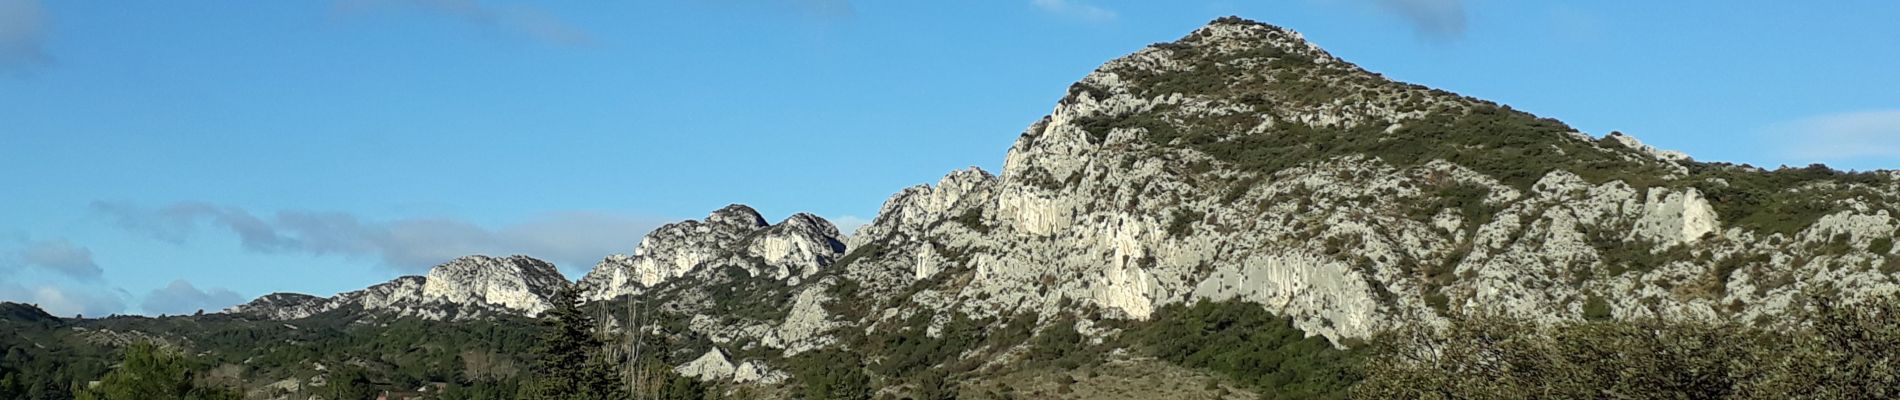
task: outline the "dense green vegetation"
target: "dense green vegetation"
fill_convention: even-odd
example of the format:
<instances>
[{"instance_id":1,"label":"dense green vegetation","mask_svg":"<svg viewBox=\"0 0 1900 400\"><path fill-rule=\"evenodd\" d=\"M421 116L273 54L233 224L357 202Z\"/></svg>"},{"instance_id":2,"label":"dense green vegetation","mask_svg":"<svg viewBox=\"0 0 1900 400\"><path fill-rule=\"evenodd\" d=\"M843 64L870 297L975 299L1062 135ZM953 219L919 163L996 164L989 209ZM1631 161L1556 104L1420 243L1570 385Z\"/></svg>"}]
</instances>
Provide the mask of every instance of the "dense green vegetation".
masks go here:
<instances>
[{"instance_id":1,"label":"dense green vegetation","mask_svg":"<svg viewBox=\"0 0 1900 400\"><path fill-rule=\"evenodd\" d=\"M1712 163L1691 165L1691 169L1697 178L1693 185L1706 195L1726 226L1743 226L1766 233L1792 234L1811 225L1825 215L1842 209L1836 202L1851 198L1861 198L1870 206L1899 214L1889 200L1873 192L1868 187L1884 187L1894 185L1893 181L1875 173L1838 171L1821 164L1813 164L1806 167L1759 171L1745 166Z\"/></svg>"},{"instance_id":2,"label":"dense green vegetation","mask_svg":"<svg viewBox=\"0 0 1900 400\"><path fill-rule=\"evenodd\" d=\"M126 346L123 351L124 356L118 366L97 381L96 385L82 385L74 387L74 398L81 400L235 400L241 397L237 391L230 388L201 382L193 367L187 364L186 357L171 350L163 349L150 342L138 342Z\"/></svg>"},{"instance_id":3,"label":"dense green vegetation","mask_svg":"<svg viewBox=\"0 0 1900 400\"><path fill-rule=\"evenodd\" d=\"M854 352L838 349L826 349L802 353L790 359L789 368L797 378L800 389L798 393L805 399L813 399L860 400L869 399L874 389L870 376L864 371L865 367L862 356Z\"/></svg>"},{"instance_id":4,"label":"dense green vegetation","mask_svg":"<svg viewBox=\"0 0 1900 400\"><path fill-rule=\"evenodd\" d=\"M1585 398L1645 399L1872 399L1900 397L1900 323L1900 302L1889 299L1849 307L1813 299L1802 325L1774 330L1717 322L1644 320L1575 322L1544 326L1521 320L1491 316L1459 316L1445 329L1408 328L1374 339L1364 381L1352 389L1355 398L1476 399Z\"/></svg>"},{"instance_id":5,"label":"dense green vegetation","mask_svg":"<svg viewBox=\"0 0 1900 400\"><path fill-rule=\"evenodd\" d=\"M46 332L65 326L61 320L33 306L22 304L0 302L0 345L5 347L4 357L0 357L0 398L37 400L70 398L72 385L96 378L108 372L109 360L116 358L112 348L91 346L70 346L48 339Z\"/></svg>"},{"instance_id":6,"label":"dense green vegetation","mask_svg":"<svg viewBox=\"0 0 1900 400\"><path fill-rule=\"evenodd\" d=\"M1120 333L1097 343L1076 329L1078 314L1043 320L1025 312L1000 321L949 314L934 336L924 334L933 316L922 313L857 338L850 349L832 348L810 351L780 361L793 376L789 394L806 399L868 399L887 389L913 399L948 399L969 394L962 385L1016 371L1085 371L1117 357L1149 357L1218 374L1269 399L1409 398L1442 399L1587 398L1666 399L1894 398L1900 391L1900 300L1888 299L1844 305L1809 296L1796 306L1808 308L1790 326L1768 329L1723 322L1609 319L1607 303L1593 296L1585 304L1586 321L1547 325L1484 314L1451 313L1451 323L1439 328L1405 327L1343 349L1294 328L1290 319L1273 315L1257 304L1233 301L1167 305L1157 310L1148 321L1100 321ZM473 353L459 356L466 363L436 374L455 375L437 396L442 399L626 399L623 379L577 303L548 312L516 359L532 366L517 374L502 373L499 360ZM238 395L216 352L188 356L145 341L121 347L109 347L100 373L66 382L53 394L32 392L26 374L41 357L16 347L0 366L0 394L6 398L167 399L232 399ZM416 387L390 380L403 375L358 355L355 363L330 364L329 385L305 393L332 398L365 398L384 391ZM675 375L661 357L650 356L638 380L641 398L682 400L739 397L722 387ZM16 309L4 324L73 324ZM978 367L1004 353L1017 360L1001 369ZM1075 381L1065 372L1051 378L1064 385Z\"/></svg>"},{"instance_id":7,"label":"dense green vegetation","mask_svg":"<svg viewBox=\"0 0 1900 400\"><path fill-rule=\"evenodd\" d=\"M1266 399L1335 399L1344 397L1347 388L1359 380L1357 354L1336 348L1323 337L1307 337L1305 332L1293 327L1290 319L1273 315L1258 304L1233 301L1223 302L1202 302L1189 306L1174 304L1157 310L1151 321L1135 324L1124 339L1132 346L1143 349L1155 357L1188 367L1208 369L1257 388Z\"/></svg>"},{"instance_id":8,"label":"dense green vegetation","mask_svg":"<svg viewBox=\"0 0 1900 400\"><path fill-rule=\"evenodd\" d=\"M106 339L115 337L163 339L192 356L184 361L193 375L226 383L263 384L268 377L312 377L315 365L327 366L334 384L322 388L306 387L301 392L334 397L335 392L365 393L383 390L407 390L442 382L465 399L513 399L512 388L530 355L537 329L531 321L513 317L451 322L401 318L367 318L345 309L291 322L262 321L224 314L159 318L120 316L98 319L62 319L39 315L36 306L0 302L0 347L7 348L7 356L0 360L0 399L72 399L73 387L103 378L122 355L121 343Z\"/></svg>"}]
</instances>

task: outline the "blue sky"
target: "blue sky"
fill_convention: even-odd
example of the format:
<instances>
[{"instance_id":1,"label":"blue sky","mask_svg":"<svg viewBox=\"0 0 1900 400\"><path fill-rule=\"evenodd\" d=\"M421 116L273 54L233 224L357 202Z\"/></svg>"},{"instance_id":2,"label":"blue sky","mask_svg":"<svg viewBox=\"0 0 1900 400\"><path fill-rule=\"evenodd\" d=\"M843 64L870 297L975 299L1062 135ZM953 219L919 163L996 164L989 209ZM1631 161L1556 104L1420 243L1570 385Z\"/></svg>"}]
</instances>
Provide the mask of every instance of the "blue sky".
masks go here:
<instances>
[{"instance_id":1,"label":"blue sky","mask_svg":"<svg viewBox=\"0 0 1900 400\"><path fill-rule=\"evenodd\" d=\"M1218 16L1237 15L1293 28L1335 54L1390 77L1493 100L1565 121L1594 135L1619 130L1705 160L1873 169L1900 167L1900 27L1900 5L1893 2L1683 1L1317 0L1197 1L1019 0L952 2L817 0L679 0L535 3L470 0L353 0L278 2L55 2L0 0L0 224L0 300L36 302L58 314L173 313L222 308L274 290L327 294L361 288L465 253L522 253L550 259L575 278L607 253L630 252L647 229L737 202L750 204L774 220L805 210L847 225L870 219L888 194L965 166L996 170L1014 136L1049 110L1068 85L1101 63L1150 43L1173 40Z\"/></svg>"}]
</instances>

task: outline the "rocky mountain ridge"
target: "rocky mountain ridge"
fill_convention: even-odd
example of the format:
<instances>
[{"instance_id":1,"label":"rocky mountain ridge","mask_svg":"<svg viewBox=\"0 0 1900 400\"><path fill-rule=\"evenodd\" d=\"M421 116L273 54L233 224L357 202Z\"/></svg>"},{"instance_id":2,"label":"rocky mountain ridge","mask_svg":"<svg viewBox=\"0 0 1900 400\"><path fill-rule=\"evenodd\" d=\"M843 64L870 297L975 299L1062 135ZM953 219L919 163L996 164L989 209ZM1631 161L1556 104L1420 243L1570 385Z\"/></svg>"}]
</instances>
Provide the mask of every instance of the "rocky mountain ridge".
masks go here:
<instances>
[{"instance_id":1,"label":"rocky mountain ridge","mask_svg":"<svg viewBox=\"0 0 1900 400\"><path fill-rule=\"evenodd\" d=\"M743 269L749 276L794 282L814 274L821 268L834 262L846 252L841 233L829 221L811 214L796 214L777 224L768 225L756 210L744 205L734 204L713 212L705 220L689 220L662 226L645 236L632 255L610 255L579 281L584 299L603 300L633 294L702 269L714 266L732 265Z\"/></svg>"},{"instance_id":2,"label":"rocky mountain ridge","mask_svg":"<svg viewBox=\"0 0 1900 400\"><path fill-rule=\"evenodd\" d=\"M361 290L342 293L326 298L294 293L273 293L227 310L228 313L283 320L298 319L334 310L357 310L434 319L474 318L489 313L503 313L534 316L552 306L549 299L553 292L569 283L551 263L525 256L493 257L476 255L456 259L432 268L426 276L405 276Z\"/></svg>"},{"instance_id":3,"label":"rocky mountain ridge","mask_svg":"<svg viewBox=\"0 0 1900 400\"><path fill-rule=\"evenodd\" d=\"M1076 316L1076 330L1098 339L1114 334L1101 321L1148 318L1161 306L1205 300L1243 300L1292 318L1299 329L1343 343L1366 338L1404 322L1434 323L1459 310L1489 309L1536 320L1657 317L1730 319L1769 324L1817 291L1851 299L1896 291L1894 172L1844 173L1817 167L1775 170L1695 161L1680 153L1658 150L1619 132L1597 137L1498 104L1389 80L1333 57L1289 30L1248 21L1223 18L1177 42L1156 45L1108 63L1076 84L1049 116L1031 126L1010 150L1000 176L976 169L952 172L933 186L916 186L892 195L874 221L850 238L851 253L812 280L783 290L820 306L765 316L772 320L694 324L721 355L762 347L793 355L810 348L767 343L847 343L856 330L902 329L904 321L923 316L932 335L959 316L996 322L1028 314L1045 324Z\"/></svg>"},{"instance_id":4,"label":"rocky mountain ridge","mask_svg":"<svg viewBox=\"0 0 1900 400\"><path fill-rule=\"evenodd\" d=\"M647 236L630 255L609 256L578 282L589 300L634 310L608 317L610 325L677 339L681 347L666 349L683 374L704 379L770 382L793 356L817 350L874 347L866 336L917 329L934 338L964 326L995 333L1027 320L1035 332L1061 323L1098 344L1117 333L1116 321L1149 319L1162 307L1205 300L1255 302L1305 332L1345 345L1404 323L1439 324L1453 312L1490 310L1540 321L1647 317L1722 319L1769 325L1813 295L1854 299L1900 291L1900 258L1892 245L1900 224L1900 174L1888 171L1852 173L1817 167L1770 170L1694 160L1615 132L1599 137L1503 105L1391 80L1330 55L1291 30L1234 18L1215 21L1178 41L1154 45L1105 64L1076 83L1047 116L1031 125L1012 146L998 175L972 168L891 195L874 220L847 239L821 218L801 213L773 226L748 207L733 204L700 220L665 225ZM234 311L290 319L345 306L402 310L417 302L481 304L529 313L546 307L536 289L470 290L483 284L437 285L434 272L327 299L272 294ZM950 362L1004 363L1021 356L1021 344L996 343L960 350Z\"/></svg>"}]
</instances>

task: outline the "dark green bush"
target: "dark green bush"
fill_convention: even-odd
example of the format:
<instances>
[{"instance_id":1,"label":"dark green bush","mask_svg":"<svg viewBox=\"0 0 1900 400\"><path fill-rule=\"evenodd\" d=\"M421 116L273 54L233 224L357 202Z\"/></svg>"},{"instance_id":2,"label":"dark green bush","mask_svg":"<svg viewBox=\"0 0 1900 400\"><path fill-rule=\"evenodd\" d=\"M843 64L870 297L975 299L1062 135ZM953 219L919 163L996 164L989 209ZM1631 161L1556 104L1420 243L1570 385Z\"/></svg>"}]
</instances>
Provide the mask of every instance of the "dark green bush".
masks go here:
<instances>
[{"instance_id":1,"label":"dark green bush","mask_svg":"<svg viewBox=\"0 0 1900 400\"><path fill-rule=\"evenodd\" d=\"M1347 388L1359 379L1355 354L1338 349L1322 337L1308 337L1305 332L1293 327L1290 319L1272 315L1259 304L1234 301L1224 302L1203 302L1188 306L1173 304L1157 310L1151 320L1140 324L1126 334L1133 343L1158 358L1189 367L1209 369L1256 388L1271 398L1288 399L1323 399L1342 398Z\"/></svg>"},{"instance_id":2,"label":"dark green bush","mask_svg":"<svg viewBox=\"0 0 1900 400\"><path fill-rule=\"evenodd\" d=\"M1354 399L1522 399L1545 398L1664 399L1872 399L1900 397L1900 340L1900 301L1885 299L1849 306L1810 297L1810 311L1797 316L1804 322L1778 331L1723 322L1641 320L1573 322L1545 325L1519 319L1482 315L1459 315L1444 329L1413 327L1384 334L1372 341L1364 379L1352 390Z\"/></svg>"},{"instance_id":3,"label":"dark green bush","mask_svg":"<svg viewBox=\"0 0 1900 400\"><path fill-rule=\"evenodd\" d=\"M869 375L865 373L863 360L859 354L850 351L837 349L825 349L801 353L789 360L788 368L798 380L799 392L805 399L850 400L870 399L873 392L872 382Z\"/></svg>"}]
</instances>

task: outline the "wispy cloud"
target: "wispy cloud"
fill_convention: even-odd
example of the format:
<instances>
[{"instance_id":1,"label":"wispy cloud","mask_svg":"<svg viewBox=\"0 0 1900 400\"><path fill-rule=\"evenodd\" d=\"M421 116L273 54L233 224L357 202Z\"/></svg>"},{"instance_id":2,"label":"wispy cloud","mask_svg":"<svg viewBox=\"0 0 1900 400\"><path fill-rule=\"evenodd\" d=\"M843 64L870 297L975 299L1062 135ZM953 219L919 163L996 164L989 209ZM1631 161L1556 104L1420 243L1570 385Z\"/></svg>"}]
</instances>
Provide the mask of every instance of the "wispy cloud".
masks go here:
<instances>
[{"instance_id":1,"label":"wispy cloud","mask_svg":"<svg viewBox=\"0 0 1900 400\"><path fill-rule=\"evenodd\" d=\"M1383 10L1405 19L1423 38L1442 40L1462 38L1467 29L1467 15L1465 6L1462 0L1372 0Z\"/></svg>"},{"instance_id":2,"label":"wispy cloud","mask_svg":"<svg viewBox=\"0 0 1900 400\"><path fill-rule=\"evenodd\" d=\"M1836 161L1861 160L1876 158L1900 158L1900 110L1873 111L1842 113L1811 117L1771 127L1767 131L1786 157L1805 160Z\"/></svg>"},{"instance_id":3,"label":"wispy cloud","mask_svg":"<svg viewBox=\"0 0 1900 400\"><path fill-rule=\"evenodd\" d=\"M26 242L12 255L16 262L27 267L43 269L83 281L98 281L104 272L93 259L91 251L87 247L76 245L65 239L51 239L53 240L33 241Z\"/></svg>"},{"instance_id":4,"label":"wispy cloud","mask_svg":"<svg viewBox=\"0 0 1900 400\"><path fill-rule=\"evenodd\" d=\"M1031 0L1031 4L1042 10L1060 15L1091 21L1102 22L1117 19L1117 13L1111 10L1071 0Z\"/></svg>"},{"instance_id":5,"label":"wispy cloud","mask_svg":"<svg viewBox=\"0 0 1900 400\"><path fill-rule=\"evenodd\" d=\"M525 5L493 6L477 0L335 0L334 9L343 14L361 14L395 12L417 12L450 17L485 29L520 34L542 42L566 45L583 45L591 42L592 38L585 30L571 24L544 10Z\"/></svg>"},{"instance_id":6,"label":"wispy cloud","mask_svg":"<svg viewBox=\"0 0 1900 400\"><path fill-rule=\"evenodd\" d=\"M51 285L44 285L29 287L11 283L0 283L0 300L13 301L36 304L49 313L64 317L70 317L83 314L98 317L125 311L125 303L122 296L111 292L80 290Z\"/></svg>"},{"instance_id":7,"label":"wispy cloud","mask_svg":"<svg viewBox=\"0 0 1900 400\"><path fill-rule=\"evenodd\" d=\"M173 243L183 243L200 228L208 225L235 234L244 250L265 253L295 253L372 258L404 272L417 272L453 258L473 254L525 254L553 261L559 265L587 268L608 254L629 252L645 233L658 226L661 221L595 212L569 212L544 215L519 223L493 229L464 221L445 218L410 218L382 221L368 220L349 213L284 210L264 217L243 208L195 202L178 203L158 208L146 208L134 204L99 201L90 208L126 229Z\"/></svg>"},{"instance_id":8,"label":"wispy cloud","mask_svg":"<svg viewBox=\"0 0 1900 400\"><path fill-rule=\"evenodd\" d=\"M47 15L39 0L0 0L0 71L36 67L51 62L51 58L45 50L43 44L47 34Z\"/></svg>"},{"instance_id":9,"label":"wispy cloud","mask_svg":"<svg viewBox=\"0 0 1900 400\"><path fill-rule=\"evenodd\" d=\"M215 312L243 302L244 298L235 292L221 288L200 289L186 280L175 280L165 287L156 289L145 295L140 305L141 311L148 314L168 314L172 315L191 314L201 310L208 312Z\"/></svg>"}]
</instances>

